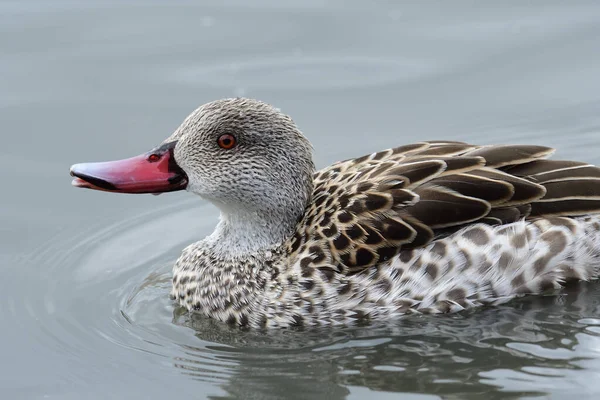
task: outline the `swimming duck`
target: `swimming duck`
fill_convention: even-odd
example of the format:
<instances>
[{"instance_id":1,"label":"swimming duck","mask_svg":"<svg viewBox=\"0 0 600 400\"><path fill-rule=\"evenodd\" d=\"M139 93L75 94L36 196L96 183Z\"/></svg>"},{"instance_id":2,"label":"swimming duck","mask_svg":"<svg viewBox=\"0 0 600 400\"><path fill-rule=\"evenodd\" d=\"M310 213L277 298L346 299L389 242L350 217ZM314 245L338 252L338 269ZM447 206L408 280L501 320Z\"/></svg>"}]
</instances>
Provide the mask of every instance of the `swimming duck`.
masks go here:
<instances>
[{"instance_id":1,"label":"swimming duck","mask_svg":"<svg viewBox=\"0 0 600 400\"><path fill-rule=\"evenodd\" d=\"M478 306L499 304L519 296L557 291L566 281L597 279L600 265L600 168L581 162L544 159L554 153L552 148L530 145L499 145L483 146L447 141L418 142L335 163L315 172L311 145L288 115L267 104L253 99L237 98L214 101L197 108L163 144L140 156L120 161L72 165L73 186L120 193L158 193L187 189L220 208L220 221L211 235L185 248L173 268L172 297L183 307L230 324L254 327L285 327L299 325L348 324L361 320L391 319L410 314L455 312Z\"/></svg>"}]
</instances>

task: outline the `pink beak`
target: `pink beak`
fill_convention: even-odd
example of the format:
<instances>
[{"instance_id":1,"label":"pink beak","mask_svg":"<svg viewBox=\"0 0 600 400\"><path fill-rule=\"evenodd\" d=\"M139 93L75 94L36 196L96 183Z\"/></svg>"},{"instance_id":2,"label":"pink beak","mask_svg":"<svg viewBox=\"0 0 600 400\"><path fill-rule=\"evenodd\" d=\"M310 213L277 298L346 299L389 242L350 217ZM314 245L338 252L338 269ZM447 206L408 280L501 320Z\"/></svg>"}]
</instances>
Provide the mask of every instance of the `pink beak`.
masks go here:
<instances>
[{"instance_id":1,"label":"pink beak","mask_svg":"<svg viewBox=\"0 0 600 400\"><path fill-rule=\"evenodd\" d=\"M177 164L172 153L177 142L171 142L163 145L146 154L123 160L104 162L75 164L70 169L70 173L74 178L72 182L73 186L97 190L121 193L151 193L155 194L186 189L187 183L187 177L185 173Z\"/></svg>"}]
</instances>

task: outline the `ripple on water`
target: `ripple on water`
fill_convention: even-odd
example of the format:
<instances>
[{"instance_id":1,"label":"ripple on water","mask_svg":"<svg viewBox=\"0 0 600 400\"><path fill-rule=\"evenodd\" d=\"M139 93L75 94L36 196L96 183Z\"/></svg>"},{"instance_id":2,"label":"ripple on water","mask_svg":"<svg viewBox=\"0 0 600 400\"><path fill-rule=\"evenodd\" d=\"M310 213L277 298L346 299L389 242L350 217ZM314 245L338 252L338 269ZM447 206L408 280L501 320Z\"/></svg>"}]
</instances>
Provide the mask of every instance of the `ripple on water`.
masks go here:
<instances>
[{"instance_id":1,"label":"ripple on water","mask_svg":"<svg viewBox=\"0 0 600 400\"><path fill-rule=\"evenodd\" d=\"M549 379L571 379L574 369L586 368L593 373L600 373L600 336L595 332L600 294L599 284L579 285L559 297L529 298L506 306L451 316L408 318L400 321L356 327L275 330L268 332L236 329L198 315L189 314L169 299L172 264L184 246L211 229L212 221L200 226L189 224L190 216L199 212L196 206L188 208L178 205L139 216L109 226L91 229L69 238L59 236L37 251L29 261L33 263L44 261L46 267L41 278L47 281L45 293L26 293L22 302L11 305L16 316L23 311L40 322L35 340L68 358L76 371L80 365L79 380L89 379L90 363L98 374L107 373L116 362L128 371L143 370L145 374L172 375L203 382L237 397L251 392L260 397L285 397L289 392L321 397L326 394L339 398L366 389L381 392L482 394L517 388L531 394L547 393ZM577 382L588 390L595 390L591 382Z\"/></svg>"}]
</instances>

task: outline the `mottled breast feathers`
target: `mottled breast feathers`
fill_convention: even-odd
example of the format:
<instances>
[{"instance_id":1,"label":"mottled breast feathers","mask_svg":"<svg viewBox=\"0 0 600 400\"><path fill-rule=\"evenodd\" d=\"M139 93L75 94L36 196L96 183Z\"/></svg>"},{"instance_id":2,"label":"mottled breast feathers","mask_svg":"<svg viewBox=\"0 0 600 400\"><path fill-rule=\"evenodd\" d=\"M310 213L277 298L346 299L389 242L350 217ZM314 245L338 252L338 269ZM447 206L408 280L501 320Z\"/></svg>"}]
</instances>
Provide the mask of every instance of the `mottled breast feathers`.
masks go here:
<instances>
[{"instance_id":1,"label":"mottled breast feathers","mask_svg":"<svg viewBox=\"0 0 600 400\"><path fill-rule=\"evenodd\" d=\"M335 273L354 274L384 262L399 254L401 249L413 248L426 245L436 238L453 232L469 223L506 224L525 218L534 218L544 216L575 216L600 212L600 168L580 162L545 160L554 150L547 147L526 145L478 146L457 142L436 141L411 144L336 163L315 174L313 198L288 245L290 255L296 255L301 268L317 268L327 276Z\"/></svg>"}]
</instances>

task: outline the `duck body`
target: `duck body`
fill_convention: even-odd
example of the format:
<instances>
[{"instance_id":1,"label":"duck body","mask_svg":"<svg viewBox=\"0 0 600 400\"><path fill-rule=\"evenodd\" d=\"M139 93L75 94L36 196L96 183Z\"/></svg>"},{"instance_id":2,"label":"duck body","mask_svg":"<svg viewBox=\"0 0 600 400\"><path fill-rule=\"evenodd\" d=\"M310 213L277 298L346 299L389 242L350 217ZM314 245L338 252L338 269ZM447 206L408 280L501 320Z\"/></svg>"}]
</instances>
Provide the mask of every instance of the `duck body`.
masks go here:
<instances>
[{"instance_id":1,"label":"duck body","mask_svg":"<svg viewBox=\"0 0 600 400\"><path fill-rule=\"evenodd\" d=\"M566 281L596 279L600 266L600 218L593 215L574 217L561 216L586 214L600 204L590 196L600 176L600 169L584 163L543 160L552 150L537 146L476 146L453 142L426 142L406 146L335 164L315 174L314 191L309 204L293 235L281 245L259 251L250 257L234 258L225 263L212 258L211 238L189 246L174 266L172 297L189 309L232 324L266 327L299 325L347 324L366 319L392 318L413 313L448 313L478 306L500 304L519 296L555 291ZM502 167L494 168L483 156L493 154ZM556 190L556 186L568 186L571 192ZM548 195L548 188L556 192L551 199ZM457 170L448 170L448 164L457 166Z\"/></svg>"},{"instance_id":2,"label":"duck body","mask_svg":"<svg viewBox=\"0 0 600 400\"><path fill-rule=\"evenodd\" d=\"M254 327L349 324L362 320L388 319L416 313L451 313L478 306L499 304L523 295L553 292L568 281L597 279L600 268L600 168L581 162L546 159L554 150L541 146L519 145L478 146L459 142L437 141L411 144L336 163L315 173L309 143L288 117L262 102L248 99L225 99L199 107L154 153L165 159L154 184L133 184L104 171L104 165L79 164L71 168L75 186L133 193L177 190L185 188L214 203L221 211L221 220L212 235L187 247L174 265L172 298L184 307L230 324Z\"/></svg>"},{"instance_id":3,"label":"duck body","mask_svg":"<svg viewBox=\"0 0 600 400\"><path fill-rule=\"evenodd\" d=\"M386 262L352 276L304 265L302 260L315 258L309 250L288 258L285 246L241 261L231 260L231 266L216 261L204 252L202 242L196 243L186 248L174 267L172 298L191 311L198 312L227 323L260 328L273 327L352 324L360 321L396 318L410 314L431 313L435 314L456 312L475 307L497 305L521 296L555 292L567 281L597 279L599 270L600 242L600 219L596 217L560 218L522 221L502 226L475 224L419 249L408 250Z\"/></svg>"}]
</instances>

